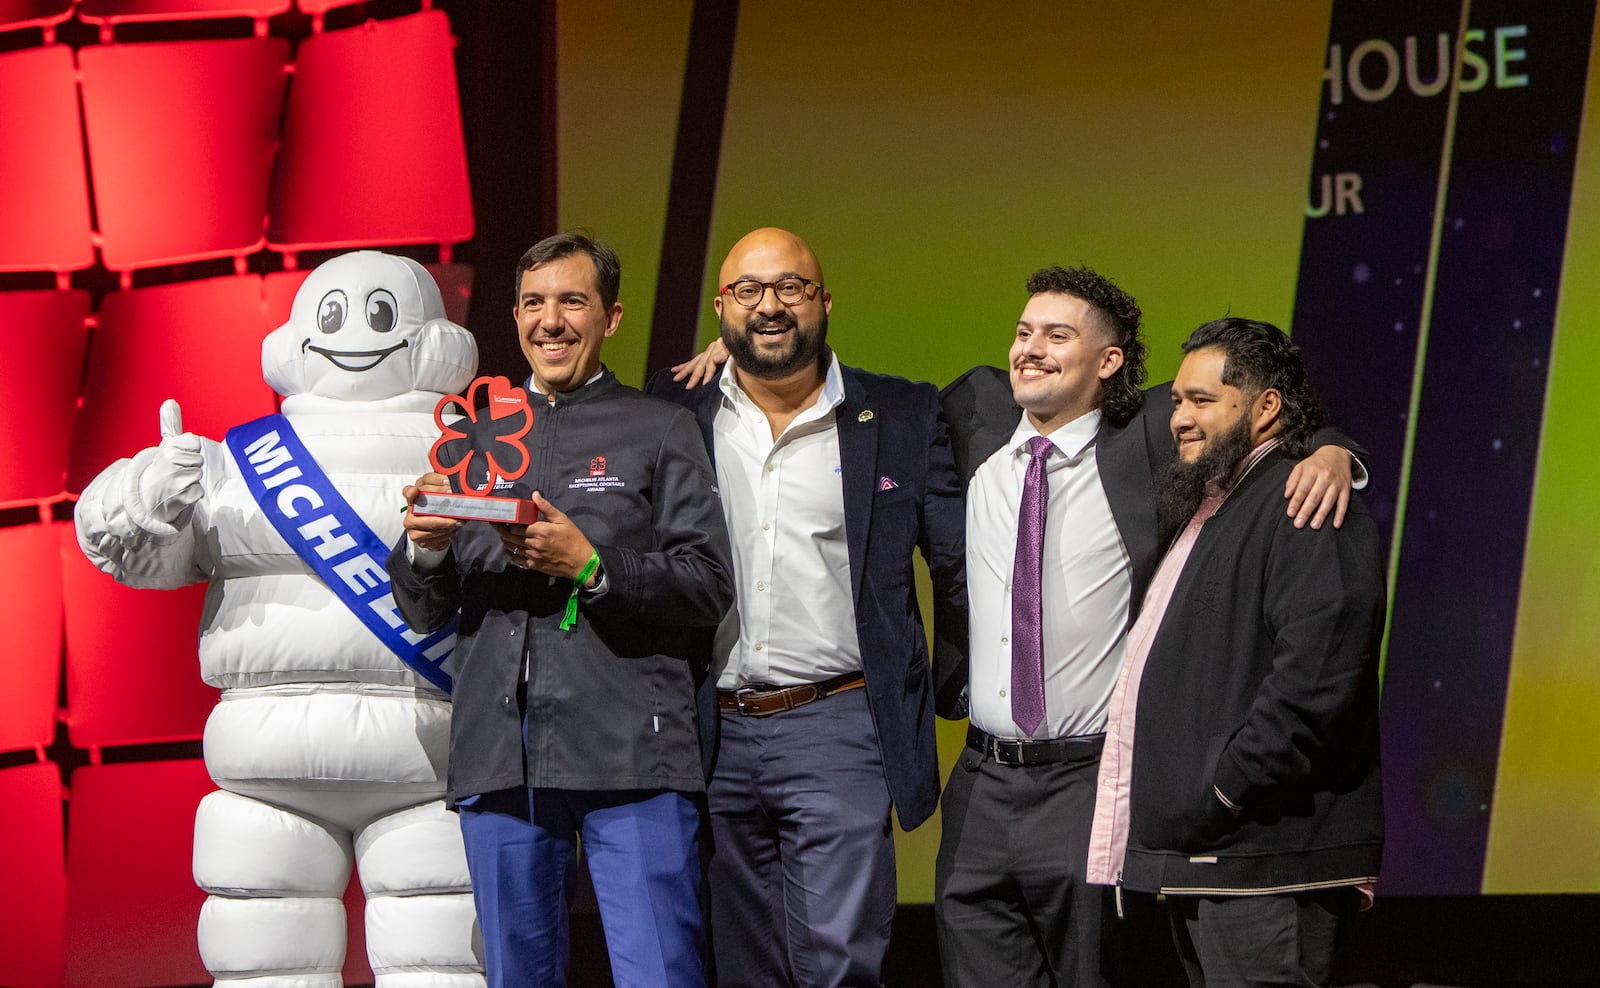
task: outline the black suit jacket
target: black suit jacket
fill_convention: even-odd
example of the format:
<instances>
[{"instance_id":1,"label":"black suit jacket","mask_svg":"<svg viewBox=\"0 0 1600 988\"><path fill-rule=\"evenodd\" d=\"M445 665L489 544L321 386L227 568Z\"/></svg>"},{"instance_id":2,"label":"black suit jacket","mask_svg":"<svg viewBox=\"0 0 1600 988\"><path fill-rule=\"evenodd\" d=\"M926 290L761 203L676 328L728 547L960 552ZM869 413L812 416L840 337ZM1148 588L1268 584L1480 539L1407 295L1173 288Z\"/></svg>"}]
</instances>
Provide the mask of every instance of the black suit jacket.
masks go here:
<instances>
[{"instance_id":1,"label":"black suit jacket","mask_svg":"<svg viewBox=\"0 0 1600 988\"><path fill-rule=\"evenodd\" d=\"M933 582L937 651L966 650L967 633L964 573L964 504L934 386L841 366L845 394L836 414L856 634L863 662L868 697L890 793L902 827L912 829L928 817L937 804L939 784L929 652L913 576L912 550L921 550ZM713 421L722 393L716 381L689 391L664 371L651 378L649 392L693 409L710 453L715 458ZM702 703L702 738L708 753L715 751L717 722L714 694Z\"/></svg>"},{"instance_id":2,"label":"black suit jacket","mask_svg":"<svg viewBox=\"0 0 1600 988\"><path fill-rule=\"evenodd\" d=\"M1130 559L1132 573L1129 621L1130 625L1158 564L1162 548L1158 543L1154 480L1158 470L1176 454L1168 426L1171 409L1168 384L1146 390L1141 410L1125 424L1103 422L1096 440L1096 464L1114 519ZM941 392L941 403L950 428L957 470L965 488L978 467L1010 439L1023 413L1013 400L1008 373L998 368L980 365L960 376ZM968 677L965 643L958 650L940 641L934 657L939 715L956 719L967 715L965 691Z\"/></svg>"}]
</instances>

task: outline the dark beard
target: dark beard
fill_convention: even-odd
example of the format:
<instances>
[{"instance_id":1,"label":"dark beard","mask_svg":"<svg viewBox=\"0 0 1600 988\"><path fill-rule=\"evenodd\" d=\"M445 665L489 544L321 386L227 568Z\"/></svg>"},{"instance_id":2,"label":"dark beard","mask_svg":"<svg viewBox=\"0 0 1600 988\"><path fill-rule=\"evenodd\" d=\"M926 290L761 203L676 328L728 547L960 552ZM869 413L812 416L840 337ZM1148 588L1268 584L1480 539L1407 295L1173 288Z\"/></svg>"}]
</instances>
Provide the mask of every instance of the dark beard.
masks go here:
<instances>
[{"instance_id":1,"label":"dark beard","mask_svg":"<svg viewBox=\"0 0 1600 988\"><path fill-rule=\"evenodd\" d=\"M1191 464L1175 458L1164 467L1157 478L1156 499L1161 546L1166 546L1193 517L1205 496L1208 486L1225 478L1252 449L1249 417L1241 416L1237 425L1212 440L1204 452Z\"/></svg>"},{"instance_id":2,"label":"dark beard","mask_svg":"<svg viewBox=\"0 0 1600 988\"><path fill-rule=\"evenodd\" d=\"M751 314L742 326L731 326L725 315L720 321L722 340L741 372L768 379L783 377L807 367L820 365L827 334L828 316L824 310L813 333L802 331L792 310L785 309L777 318L769 319L759 314ZM763 356L755 347L751 334L764 328L781 326L793 332L790 351L774 356Z\"/></svg>"}]
</instances>

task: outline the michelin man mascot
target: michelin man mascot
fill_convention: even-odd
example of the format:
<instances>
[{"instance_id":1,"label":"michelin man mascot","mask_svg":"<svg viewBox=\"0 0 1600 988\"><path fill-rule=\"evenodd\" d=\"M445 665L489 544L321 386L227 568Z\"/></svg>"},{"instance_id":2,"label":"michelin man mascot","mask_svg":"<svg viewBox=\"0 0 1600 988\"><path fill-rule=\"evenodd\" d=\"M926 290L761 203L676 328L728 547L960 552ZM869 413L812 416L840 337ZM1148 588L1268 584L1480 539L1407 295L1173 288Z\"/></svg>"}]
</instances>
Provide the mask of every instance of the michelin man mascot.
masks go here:
<instances>
[{"instance_id":1,"label":"michelin man mascot","mask_svg":"<svg viewBox=\"0 0 1600 988\"><path fill-rule=\"evenodd\" d=\"M425 639L410 632L395 612L382 562L401 532L401 492L438 433L432 412L441 395L457 392L473 378L478 353L470 333L446 319L439 289L423 267L410 259L364 250L335 257L313 270L294 298L290 320L263 340L264 379L283 397L282 413L231 429L224 444L182 432L179 408L170 400L160 409L161 443L109 467L86 488L75 512L80 546L97 567L129 586L167 589L209 579L199 650L203 678L223 691L204 731L204 761L217 786L196 812L193 866L196 882L209 893L197 925L200 956L219 984L247 981L254 988L340 986L346 927L342 898L353 858L365 893L368 954L380 988L483 985L481 954L458 820L443 806L450 709L443 659L455 642L452 628Z\"/></svg>"}]
</instances>

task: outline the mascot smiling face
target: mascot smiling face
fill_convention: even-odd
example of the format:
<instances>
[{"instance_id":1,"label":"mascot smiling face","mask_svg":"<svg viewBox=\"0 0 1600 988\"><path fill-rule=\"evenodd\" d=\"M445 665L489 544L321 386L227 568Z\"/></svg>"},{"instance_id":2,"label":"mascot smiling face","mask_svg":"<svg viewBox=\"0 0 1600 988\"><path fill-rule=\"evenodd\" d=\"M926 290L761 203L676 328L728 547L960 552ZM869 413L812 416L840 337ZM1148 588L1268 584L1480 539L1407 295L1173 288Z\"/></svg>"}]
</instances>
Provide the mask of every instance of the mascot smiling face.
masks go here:
<instances>
[{"instance_id":1,"label":"mascot smiling face","mask_svg":"<svg viewBox=\"0 0 1600 988\"><path fill-rule=\"evenodd\" d=\"M263 341L263 371L268 384L281 395L309 394L352 401L380 400L416 390L449 392L470 381L476 353L469 333L447 319L439 289L423 267L413 259L371 251L356 251L327 260L311 273L295 295L289 320Z\"/></svg>"}]
</instances>

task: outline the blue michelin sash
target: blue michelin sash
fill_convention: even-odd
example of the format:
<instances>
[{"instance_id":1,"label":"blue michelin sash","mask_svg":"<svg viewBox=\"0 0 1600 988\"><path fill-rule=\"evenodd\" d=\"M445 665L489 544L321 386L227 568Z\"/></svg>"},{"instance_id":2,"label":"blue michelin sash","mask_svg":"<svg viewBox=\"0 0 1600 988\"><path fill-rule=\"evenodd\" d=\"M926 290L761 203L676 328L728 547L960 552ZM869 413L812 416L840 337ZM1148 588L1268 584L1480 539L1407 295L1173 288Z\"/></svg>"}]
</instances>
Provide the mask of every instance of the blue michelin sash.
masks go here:
<instances>
[{"instance_id":1,"label":"blue michelin sash","mask_svg":"<svg viewBox=\"0 0 1600 988\"><path fill-rule=\"evenodd\" d=\"M455 646L457 621L427 636L410 631L398 612L384 564L390 550L335 489L284 416L276 413L230 429L225 440L257 505L283 539L357 618L405 663L439 689L450 693L453 679L441 668Z\"/></svg>"}]
</instances>

